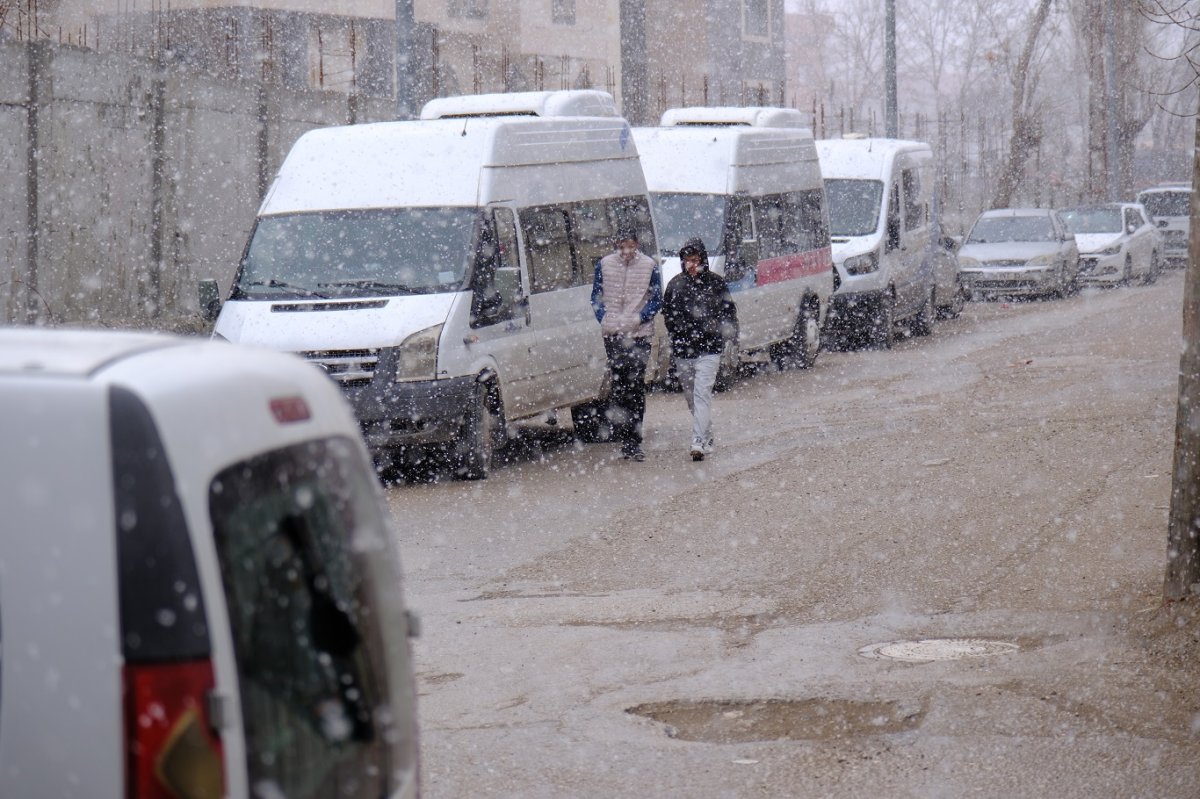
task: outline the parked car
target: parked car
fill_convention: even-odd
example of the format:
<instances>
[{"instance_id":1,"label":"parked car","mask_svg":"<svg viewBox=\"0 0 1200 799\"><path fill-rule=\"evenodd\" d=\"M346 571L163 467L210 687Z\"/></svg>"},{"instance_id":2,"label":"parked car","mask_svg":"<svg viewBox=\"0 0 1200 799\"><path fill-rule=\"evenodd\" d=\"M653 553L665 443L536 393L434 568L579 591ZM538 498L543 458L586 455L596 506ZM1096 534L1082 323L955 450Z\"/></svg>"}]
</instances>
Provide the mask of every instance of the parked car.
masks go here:
<instances>
[{"instance_id":1,"label":"parked car","mask_svg":"<svg viewBox=\"0 0 1200 799\"><path fill-rule=\"evenodd\" d=\"M1137 196L1137 202L1143 205L1163 237L1162 257L1166 265L1182 266L1186 263L1188 255L1190 220L1190 209L1192 190L1190 184L1166 184L1141 191Z\"/></svg>"},{"instance_id":2,"label":"parked car","mask_svg":"<svg viewBox=\"0 0 1200 799\"><path fill-rule=\"evenodd\" d=\"M396 545L358 426L332 380L293 356L170 337L127 333L0 329L0 529L0 796L7 797L392 797L416 796L417 750L413 683Z\"/></svg>"},{"instance_id":3,"label":"parked car","mask_svg":"<svg viewBox=\"0 0 1200 799\"><path fill-rule=\"evenodd\" d=\"M986 211L978 217L968 233L958 254L960 269L972 298L994 295L1014 296L1031 295L1065 296L1076 288L1079 269L1079 252L1075 238L1056 211L1042 208L1007 208Z\"/></svg>"},{"instance_id":4,"label":"parked car","mask_svg":"<svg viewBox=\"0 0 1200 799\"><path fill-rule=\"evenodd\" d=\"M931 234L929 204L935 179L932 148L924 142L858 137L816 142L829 207L832 253L835 264L835 290L828 316L829 331L852 340L864 340L883 349L891 346L896 321L905 321L914 335L929 335L935 322L937 299L931 259L927 257Z\"/></svg>"},{"instance_id":5,"label":"parked car","mask_svg":"<svg viewBox=\"0 0 1200 799\"><path fill-rule=\"evenodd\" d=\"M930 256L933 266L936 306L938 317L944 319L955 318L960 314L969 296L969 292L961 273L958 257L959 243L953 238L938 230L931 241Z\"/></svg>"},{"instance_id":6,"label":"parked car","mask_svg":"<svg viewBox=\"0 0 1200 799\"><path fill-rule=\"evenodd\" d=\"M1146 283L1153 283L1159 275L1162 236L1147 215L1143 206L1136 203L1113 203L1101 205L1060 209L1059 214L1075 236L1080 253L1080 282L1101 284L1127 283L1136 276Z\"/></svg>"}]
</instances>

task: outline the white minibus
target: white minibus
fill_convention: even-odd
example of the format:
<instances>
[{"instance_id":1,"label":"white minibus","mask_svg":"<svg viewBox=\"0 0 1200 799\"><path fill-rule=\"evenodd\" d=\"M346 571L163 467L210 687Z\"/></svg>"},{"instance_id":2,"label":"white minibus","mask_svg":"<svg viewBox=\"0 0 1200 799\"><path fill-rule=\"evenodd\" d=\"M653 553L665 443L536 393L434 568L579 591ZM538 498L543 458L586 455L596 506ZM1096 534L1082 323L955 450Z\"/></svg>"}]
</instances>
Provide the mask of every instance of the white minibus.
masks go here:
<instances>
[{"instance_id":1,"label":"white minibus","mask_svg":"<svg viewBox=\"0 0 1200 799\"><path fill-rule=\"evenodd\" d=\"M403 466L434 448L450 452L460 477L486 478L494 450L503 444L508 423L570 408L582 438L600 434L596 407L606 391L607 368L601 333L589 302L595 262L610 251L617 229L636 228L646 252L657 254L645 183L631 131L609 95L595 90L452 97L428 102L418 120L318 129L303 135L291 149L266 197L214 332L220 338L298 353L326 370L350 398L372 451Z\"/></svg>"},{"instance_id":2,"label":"white minibus","mask_svg":"<svg viewBox=\"0 0 1200 799\"><path fill-rule=\"evenodd\" d=\"M313 796L412 799L418 794L415 698L397 544L370 460L349 407L331 382L295 357L207 341L146 334L18 328L0 330L0 676L0 797L220 797Z\"/></svg>"},{"instance_id":3,"label":"white minibus","mask_svg":"<svg viewBox=\"0 0 1200 799\"><path fill-rule=\"evenodd\" d=\"M1162 236L1162 259L1173 266L1183 266L1187 263L1190 223L1190 209L1192 197L1192 188L1190 184L1165 184L1155 187L1146 189L1138 193L1137 202L1142 204L1154 222Z\"/></svg>"},{"instance_id":4,"label":"white minibus","mask_svg":"<svg viewBox=\"0 0 1200 799\"><path fill-rule=\"evenodd\" d=\"M925 336L932 330L938 304L951 305L952 298L937 298L931 246L929 200L934 178L932 173L933 155L928 143L880 138L849 137L816 142L828 200L834 262L837 270L837 283L829 318L831 332L854 341L864 339L876 347L890 348L896 321L908 320L912 333Z\"/></svg>"},{"instance_id":5,"label":"white minibus","mask_svg":"<svg viewBox=\"0 0 1200 799\"><path fill-rule=\"evenodd\" d=\"M691 107L666 110L658 127L636 128L634 133L651 197L663 266L664 284L681 271L678 250L690 237L701 237L709 253L711 270L724 276L738 309L740 335L737 348L727 347L718 378L719 386L733 380L740 362L768 356L781 365L811 366L820 350L820 337L833 287L831 254L822 180L811 132L802 126L799 111L759 107ZM660 377L666 377L669 355L663 345L656 363Z\"/></svg>"}]
</instances>

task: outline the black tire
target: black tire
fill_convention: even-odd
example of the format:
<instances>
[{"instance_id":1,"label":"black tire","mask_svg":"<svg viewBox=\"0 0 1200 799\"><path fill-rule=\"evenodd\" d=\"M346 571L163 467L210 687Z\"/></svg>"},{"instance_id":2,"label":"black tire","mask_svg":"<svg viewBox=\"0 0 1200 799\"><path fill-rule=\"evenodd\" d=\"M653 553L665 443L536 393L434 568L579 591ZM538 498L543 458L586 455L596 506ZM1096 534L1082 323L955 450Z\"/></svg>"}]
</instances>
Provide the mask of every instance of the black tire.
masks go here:
<instances>
[{"instance_id":1,"label":"black tire","mask_svg":"<svg viewBox=\"0 0 1200 799\"><path fill-rule=\"evenodd\" d=\"M879 301L879 305L867 331L868 345L875 349L891 349L894 335L895 317L895 298L889 289L882 294Z\"/></svg>"},{"instance_id":2,"label":"black tire","mask_svg":"<svg viewBox=\"0 0 1200 799\"><path fill-rule=\"evenodd\" d=\"M505 426L499 396L493 384L479 383L473 403L465 417L454 447L454 466L456 475L463 479L472 480L486 479L491 470L495 453L503 446L505 439Z\"/></svg>"},{"instance_id":3,"label":"black tire","mask_svg":"<svg viewBox=\"0 0 1200 799\"><path fill-rule=\"evenodd\" d=\"M936 300L935 289L931 287L925 302L914 318L910 326L912 334L919 337L929 336L933 331L936 314Z\"/></svg>"},{"instance_id":4,"label":"black tire","mask_svg":"<svg viewBox=\"0 0 1200 799\"><path fill-rule=\"evenodd\" d=\"M737 381L740 374L740 355L736 340L726 340L724 344L720 362L713 389L718 392L729 390Z\"/></svg>"},{"instance_id":5,"label":"black tire","mask_svg":"<svg viewBox=\"0 0 1200 799\"><path fill-rule=\"evenodd\" d=\"M584 443L599 443L611 440L612 436L612 426L606 415L607 404L600 401L592 401L571 408L571 415L574 426L575 436Z\"/></svg>"},{"instance_id":6,"label":"black tire","mask_svg":"<svg viewBox=\"0 0 1200 799\"><path fill-rule=\"evenodd\" d=\"M788 339L773 346L770 352L772 360L780 370L795 368L806 369L813 366L821 349L821 333L819 323L819 313L813 306L813 302L803 301L799 310L794 327Z\"/></svg>"},{"instance_id":7,"label":"black tire","mask_svg":"<svg viewBox=\"0 0 1200 799\"><path fill-rule=\"evenodd\" d=\"M953 295L953 299L950 304L938 307L938 319L953 319L958 317L964 309L965 305L969 298L969 293L961 281L957 282Z\"/></svg>"}]
</instances>

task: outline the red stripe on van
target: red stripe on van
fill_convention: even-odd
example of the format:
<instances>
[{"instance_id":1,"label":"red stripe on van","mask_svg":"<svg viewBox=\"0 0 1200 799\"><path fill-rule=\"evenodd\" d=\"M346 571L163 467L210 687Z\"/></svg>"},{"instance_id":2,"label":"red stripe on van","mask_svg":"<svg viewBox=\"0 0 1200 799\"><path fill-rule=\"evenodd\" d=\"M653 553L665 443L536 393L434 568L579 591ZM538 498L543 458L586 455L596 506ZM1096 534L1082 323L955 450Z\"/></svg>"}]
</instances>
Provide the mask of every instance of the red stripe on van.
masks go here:
<instances>
[{"instance_id":1,"label":"red stripe on van","mask_svg":"<svg viewBox=\"0 0 1200 799\"><path fill-rule=\"evenodd\" d=\"M756 285L765 285L814 275L833 270L831 248L827 247L816 250L759 261L756 272Z\"/></svg>"}]
</instances>

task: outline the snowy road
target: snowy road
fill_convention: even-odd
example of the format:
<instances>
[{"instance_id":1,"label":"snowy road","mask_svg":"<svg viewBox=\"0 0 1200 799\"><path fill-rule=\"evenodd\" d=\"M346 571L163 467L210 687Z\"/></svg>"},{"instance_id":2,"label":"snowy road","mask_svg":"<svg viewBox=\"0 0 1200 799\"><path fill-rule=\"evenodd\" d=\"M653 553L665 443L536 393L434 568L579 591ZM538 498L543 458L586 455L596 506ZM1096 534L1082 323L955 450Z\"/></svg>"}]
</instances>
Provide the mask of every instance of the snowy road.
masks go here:
<instances>
[{"instance_id":1,"label":"snowy road","mask_svg":"<svg viewBox=\"0 0 1200 799\"><path fill-rule=\"evenodd\" d=\"M960 319L941 323L931 338L899 341L892 352L825 352L811 371L755 375L716 400L718 453L701 464L687 459L687 410L679 394L652 394L647 411L646 463L621 461L612 445L579 446L549 426L527 430L511 462L485 482L400 485L386 491L401 532L409 600L423 618L423 637L416 642L425 797L778 796L1000 797L1195 796L1200 789L1200 661L1158 605L1164 567L1183 275L1172 271L1155 285L1081 294L1064 301L970 304ZM859 654L885 642L961 638L1016 646L990 655L919 663Z\"/></svg>"}]
</instances>

